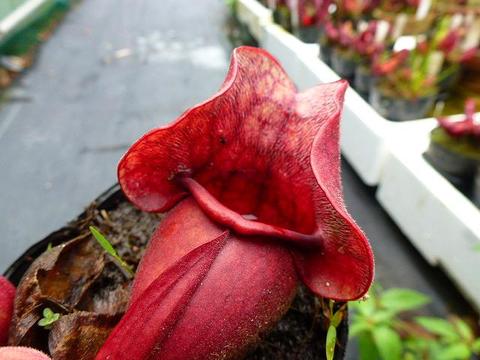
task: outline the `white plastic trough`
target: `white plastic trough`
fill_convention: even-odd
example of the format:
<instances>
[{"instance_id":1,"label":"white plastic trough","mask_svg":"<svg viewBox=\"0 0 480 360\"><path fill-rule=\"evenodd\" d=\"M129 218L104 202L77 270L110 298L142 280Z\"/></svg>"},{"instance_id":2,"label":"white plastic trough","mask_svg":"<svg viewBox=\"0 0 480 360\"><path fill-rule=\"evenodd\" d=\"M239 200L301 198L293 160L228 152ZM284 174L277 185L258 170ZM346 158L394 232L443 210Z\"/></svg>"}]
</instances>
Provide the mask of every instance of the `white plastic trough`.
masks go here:
<instances>
[{"instance_id":1,"label":"white plastic trough","mask_svg":"<svg viewBox=\"0 0 480 360\"><path fill-rule=\"evenodd\" d=\"M435 118L402 124L388 140L388 155L383 167L382 174L376 195L378 200L414 245L432 265L441 265L474 306L480 311L480 252L473 250L480 242L480 210L441 175L422 157L429 144L429 133L436 125Z\"/></svg>"}]
</instances>

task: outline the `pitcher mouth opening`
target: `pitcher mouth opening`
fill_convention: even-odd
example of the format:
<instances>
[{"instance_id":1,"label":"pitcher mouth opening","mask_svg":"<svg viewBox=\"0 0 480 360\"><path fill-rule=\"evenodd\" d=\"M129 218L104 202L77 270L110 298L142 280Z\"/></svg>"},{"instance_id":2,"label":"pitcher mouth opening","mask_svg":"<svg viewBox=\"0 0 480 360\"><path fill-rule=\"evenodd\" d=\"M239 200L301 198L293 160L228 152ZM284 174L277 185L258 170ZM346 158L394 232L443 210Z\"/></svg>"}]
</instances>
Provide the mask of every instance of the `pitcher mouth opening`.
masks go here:
<instances>
[{"instance_id":1,"label":"pitcher mouth opening","mask_svg":"<svg viewBox=\"0 0 480 360\"><path fill-rule=\"evenodd\" d=\"M317 232L310 234L300 232L284 227L263 222L261 217L254 213L241 214L222 203L201 184L196 180L191 177L185 176L179 176L175 179L190 193L204 213L211 219L216 222L229 228L238 234L251 236L255 235L280 239L285 242L296 246L308 248L314 248L319 249L322 245L322 236Z\"/></svg>"}]
</instances>

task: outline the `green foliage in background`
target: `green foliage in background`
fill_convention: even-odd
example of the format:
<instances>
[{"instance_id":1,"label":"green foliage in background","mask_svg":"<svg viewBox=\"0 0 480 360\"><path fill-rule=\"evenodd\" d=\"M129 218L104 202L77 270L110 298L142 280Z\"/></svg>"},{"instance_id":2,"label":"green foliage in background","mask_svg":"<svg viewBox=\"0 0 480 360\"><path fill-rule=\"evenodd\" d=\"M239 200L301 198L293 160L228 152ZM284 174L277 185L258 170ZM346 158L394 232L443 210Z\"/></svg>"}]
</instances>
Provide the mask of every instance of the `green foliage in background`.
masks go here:
<instances>
[{"instance_id":1,"label":"green foliage in background","mask_svg":"<svg viewBox=\"0 0 480 360\"><path fill-rule=\"evenodd\" d=\"M427 296L412 290L395 288L383 291L378 286L374 286L370 292L367 300L349 303L353 319L350 328L350 336L358 339L360 355L360 360L454 360L470 360L473 354L480 355L480 338L476 338L472 329L466 322L457 317L445 319L435 317L415 316L410 312L419 309L431 301Z\"/></svg>"}]
</instances>

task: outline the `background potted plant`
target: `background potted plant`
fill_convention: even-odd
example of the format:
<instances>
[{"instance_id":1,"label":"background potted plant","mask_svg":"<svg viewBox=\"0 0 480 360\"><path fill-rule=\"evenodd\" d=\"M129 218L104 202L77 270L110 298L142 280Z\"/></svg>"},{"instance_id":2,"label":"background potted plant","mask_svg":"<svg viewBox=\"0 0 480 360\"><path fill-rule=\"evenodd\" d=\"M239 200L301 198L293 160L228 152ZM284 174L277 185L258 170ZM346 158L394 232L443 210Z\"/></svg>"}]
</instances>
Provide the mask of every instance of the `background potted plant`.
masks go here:
<instances>
[{"instance_id":1,"label":"background potted plant","mask_svg":"<svg viewBox=\"0 0 480 360\"><path fill-rule=\"evenodd\" d=\"M380 359L384 360L393 359L424 359L428 360L445 359L471 359L480 354L480 338L475 336L475 323L470 319L463 319L457 316L449 316L445 318L421 315L417 312L431 300L425 295L409 289L393 288L385 290L378 284L374 284L368 298L365 302L356 302L351 304L353 315L351 325L351 336L358 338L360 359Z\"/></svg>"},{"instance_id":2,"label":"background potted plant","mask_svg":"<svg viewBox=\"0 0 480 360\"><path fill-rule=\"evenodd\" d=\"M473 99L468 99L465 104L465 114L461 117L442 117L438 119L439 126L432 130L430 137L430 145L425 155L426 159L443 175L452 183L467 193L471 192L472 181L480 161L480 126L475 118L475 103Z\"/></svg>"},{"instance_id":3,"label":"background potted plant","mask_svg":"<svg viewBox=\"0 0 480 360\"><path fill-rule=\"evenodd\" d=\"M357 64L358 59L354 48L354 44L356 36L353 23L350 20L337 24L337 29L338 35L337 40L334 44L331 54L331 64L332 68L339 76L352 82Z\"/></svg>"},{"instance_id":4,"label":"background potted plant","mask_svg":"<svg viewBox=\"0 0 480 360\"><path fill-rule=\"evenodd\" d=\"M296 0L290 1L290 5L292 17L292 31L301 41L308 43L318 43L319 39L319 25L318 27L319 14L317 4L319 0Z\"/></svg>"},{"instance_id":5,"label":"background potted plant","mask_svg":"<svg viewBox=\"0 0 480 360\"><path fill-rule=\"evenodd\" d=\"M172 125L149 132L134 144L120 162L118 172L122 193L117 188L96 202L75 222L53 234L40 245L35 246L7 272L14 283L22 276L17 289L9 340L10 345L33 346L51 354L54 359L76 359L217 358L219 353L226 357L254 359L271 356L268 339L278 339L276 350L295 358L306 358L320 353L329 360L344 353L344 347L336 346L337 338L345 335L346 307L342 302L363 297L373 279L373 259L367 239L345 210L340 194L339 123L346 83L342 81L318 86L299 94L276 60L262 49L244 47L234 50L230 71L220 91L211 98L186 112ZM296 294L307 301L299 304L309 309L295 325L309 323L306 350L282 332ZM305 346L305 335L295 337ZM0 310L11 308L7 300Z\"/></svg>"},{"instance_id":6,"label":"background potted plant","mask_svg":"<svg viewBox=\"0 0 480 360\"><path fill-rule=\"evenodd\" d=\"M480 38L480 33L478 30L480 27L480 21L476 21L470 20L458 14L450 16L447 16L440 20L435 30L434 41L436 48L443 53L445 59L442 71L443 75L439 81L439 91L442 98L446 98L451 90L456 86L462 74L462 65L474 59L477 51Z\"/></svg>"},{"instance_id":7,"label":"background potted plant","mask_svg":"<svg viewBox=\"0 0 480 360\"><path fill-rule=\"evenodd\" d=\"M292 31L292 16L290 8L286 0L275 0L275 3L273 13L273 20L287 31L290 32Z\"/></svg>"},{"instance_id":8,"label":"background potted plant","mask_svg":"<svg viewBox=\"0 0 480 360\"><path fill-rule=\"evenodd\" d=\"M367 1L354 0L344 1L323 0L317 5L318 11L318 20L320 32L319 40L321 49L321 57L324 62L331 66L331 54L334 46L339 45L339 32L344 23L351 23L352 30L344 29L352 32L355 30L358 23L364 19L368 19L373 8L377 5L378 1L375 0ZM342 39L344 48L349 41L346 39Z\"/></svg>"},{"instance_id":9,"label":"background potted plant","mask_svg":"<svg viewBox=\"0 0 480 360\"><path fill-rule=\"evenodd\" d=\"M425 2L428 7L420 7L420 0L383 0L373 11L372 15L376 19L382 19L392 24L392 32L393 40L402 35L419 35L428 33L437 15L432 10L430 12L432 3Z\"/></svg>"},{"instance_id":10,"label":"background potted plant","mask_svg":"<svg viewBox=\"0 0 480 360\"><path fill-rule=\"evenodd\" d=\"M388 33L389 24L385 22L381 22L374 20L369 21L371 22L365 23L364 30L360 32L354 41L354 48L358 57L354 80L354 87L359 94L367 98L374 79L371 69L373 59L385 50L384 40Z\"/></svg>"},{"instance_id":11,"label":"background potted plant","mask_svg":"<svg viewBox=\"0 0 480 360\"><path fill-rule=\"evenodd\" d=\"M338 41L338 35L339 37L338 31L332 21L328 20L323 23L323 24L319 39L320 47L320 59L328 65L331 66L332 60L332 55L333 49L335 45Z\"/></svg>"},{"instance_id":12,"label":"background potted plant","mask_svg":"<svg viewBox=\"0 0 480 360\"><path fill-rule=\"evenodd\" d=\"M372 85L370 90L369 101L372 106L383 116L390 120L401 121L421 118L425 116L433 105L437 94L436 75L431 74L430 58L424 56L419 52L423 50L417 50L412 51L404 50L397 52L387 51L376 57L373 63L372 71L376 77L376 81Z\"/></svg>"}]
</instances>

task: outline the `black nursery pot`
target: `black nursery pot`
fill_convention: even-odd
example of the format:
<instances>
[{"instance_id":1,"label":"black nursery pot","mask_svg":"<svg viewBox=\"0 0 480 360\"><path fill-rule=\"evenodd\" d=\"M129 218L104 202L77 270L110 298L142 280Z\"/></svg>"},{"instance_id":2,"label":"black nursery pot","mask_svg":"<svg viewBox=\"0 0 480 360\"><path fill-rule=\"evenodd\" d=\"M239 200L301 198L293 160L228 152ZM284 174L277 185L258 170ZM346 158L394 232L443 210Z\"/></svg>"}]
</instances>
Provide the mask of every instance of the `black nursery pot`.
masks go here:
<instances>
[{"instance_id":1,"label":"black nursery pot","mask_svg":"<svg viewBox=\"0 0 480 360\"><path fill-rule=\"evenodd\" d=\"M326 319L320 315L322 310L317 307L317 300L302 286L290 309L271 332L263 337L257 348L244 357L244 360L277 359L304 359L321 360L325 359L325 352L326 330L323 330ZM81 227L85 228L91 220L92 210L113 212L125 205L131 206L117 184L103 193L81 214L75 219L60 229L52 233L29 248L7 269L4 275L14 284L18 285L24 275L34 260L42 254L49 245L56 246L65 243L81 234ZM348 310L346 310L344 319L337 329L337 341L334 360L344 360L348 339ZM306 345L298 340L304 340L291 335L299 330L294 328L306 322L310 322L308 326L304 326L305 332L311 334ZM298 351L300 346L308 347L302 352ZM304 307L311 307L310 311L302 312ZM323 338L319 338L319 332L323 331ZM289 332L284 330L286 326L290 328ZM319 316L324 321L318 321ZM320 331L319 324L323 325ZM275 349L273 355L271 349Z\"/></svg>"},{"instance_id":2,"label":"black nursery pot","mask_svg":"<svg viewBox=\"0 0 480 360\"><path fill-rule=\"evenodd\" d=\"M377 112L388 120L397 121L404 121L425 118L435 102L436 96L434 95L410 99L392 96L386 94L380 90L380 89L374 82L370 89L369 98L369 102Z\"/></svg>"},{"instance_id":3,"label":"black nursery pot","mask_svg":"<svg viewBox=\"0 0 480 360\"><path fill-rule=\"evenodd\" d=\"M281 5L276 7L276 8L273 12L273 21L283 27L286 31L291 32L292 30L291 12L287 5Z\"/></svg>"},{"instance_id":4,"label":"black nursery pot","mask_svg":"<svg viewBox=\"0 0 480 360\"><path fill-rule=\"evenodd\" d=\"M448 148L437 142L431 140L428 148L424 155L425 159L442 175L457 188L466 194L472 193L473 179L477 171L478 161L472 158ZM435 129L432 131L439 131Z\"/></svg>"},{"instance_id":5,"label":"black nursery pot","mask_svg":"<svg viewBox=\"0 0 480 360\"><path fill-rule=\"evenodd\" d=\"M295 35L302 41L306 43L318 43L320 33L318 27L314 26L301 26L297 28L296 28L294 32Z\"/></svg>"},{"instance_id":6,"label":"black nursery pot","mask_svg":"<svg viewBox=\"0 0 480 360\"><path fill-rule=\"evenodd\" d=\"M369 94L370 90L373 86L375 79L370 70L365 64L361 64L356 67L355 72L354 81L353 85L355 89L362 97L367 98Z\"/></svg>"},{"instance_id":7,"label":"black nursery pot","mask_svg":"<svg viewBox=\"0 0 480 360\"><path fill-rule=\"evenodd\" d=\"M320 41L320 58L323 62L329 66L331 66L332 48L325 40L324 42Z\"/></svg>"},{"instance_id":8,"label":"black nursery pot","mask_svg":"<svg viewBox=\"0 0 480 360\"><path fill-rule=\"evenodd\" d=\"M473 201L477 207L480 207L480 165L476 170L476 174L474 179L472 197Z\"/></svg>"},{"instance_id":9,"label":"black nursery pot","mask_svg":"<svg viewBox=\"0 0 480 360\"><path fill-rule=\"evenodd\" d=\"M355 70L358 64L351 57L344 55L346 54L336 47L332 50L331 57L331 64L332 68L339 76L352 82L355 74Z\"/></svg>"},{"instance_id":10,"label":"black nursery pot","mask_svg":"<svg viewBox=\"0 0 480 360\"><path fill-rule=\"evenodd\" d=\"M455 71L451 73L447 76L439 81L438 86L439 89L438 100L444 101L449 97L450 93L455 87L458 83L461 77L461 68L459 67Z\"/></svg>"}]
</instances>

